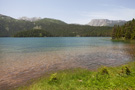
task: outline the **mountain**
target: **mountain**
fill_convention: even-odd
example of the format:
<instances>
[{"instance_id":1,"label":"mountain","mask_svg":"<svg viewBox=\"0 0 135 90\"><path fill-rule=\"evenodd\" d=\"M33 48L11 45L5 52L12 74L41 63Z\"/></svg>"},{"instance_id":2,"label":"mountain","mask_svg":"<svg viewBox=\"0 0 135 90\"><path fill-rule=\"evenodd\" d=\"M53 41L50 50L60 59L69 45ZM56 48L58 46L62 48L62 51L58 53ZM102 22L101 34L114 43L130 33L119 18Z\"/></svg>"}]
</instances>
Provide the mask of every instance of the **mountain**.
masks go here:
<instances>
[{"instance_id":1,"label":"mountain","mask_svg":"<svg viewBox=\"0 0 135 90\"><path fill-rule=\"evenodd\" d=\"M120 26L125 24L127 21L123 20L115 20L101 19L92 19L94 20L90 20L92 21L90 22L86 25L95 26L109 26L120 25Z\"/></svg>"},{"instance_id":2,"label":"mountain","mask_svg":"<svg viewBox=\"0 0 135 90\"><path fill-rule=\"evenodd\" d=\"M22 17L18 19L20 20L31 21L31 22L41 20L41 17L36 17L30 18L26 17Z\"/></svg>"},{"instance_id":3,"label":"mountain","mask_svg":"<svg viewBox=\"0 0 135 90\"><path fill-rule=\"evenodd\" d=\"M25 30L38 29L42 29L42 27L50 25L63 25L67 23L64 22L59 20L53 19L49 19L47 18L41 19L37 21L32 21L32 22L27 20L23 20L17 19L7 16L0 14L0 36L12 36L17 32L23 31Z\"/></svg>"},{"instance_id":4,"label":"mountain","mask_svg":"<svg viewBox=\"0 0 135 90\"><path fill-rule=\"evenodd\" d=\"M66 23L60 20L48 18L46 18L39 20L35 21L35 23L41 25L42 24L49 25L54 24L58 24L62 25L66 24Z\"/></svg>"},{"instance_id":5,"label":"mountain","mask_svg":"<svg viewBox=\"0 0 135 90\"><path fill-rule=\"evenodd\" d=\"M84 37L89 36L111 36L112 28L113 27L98 27L86 25L82 25L68 24L60 20L48 18L45 18L34 21L24 20L16 19L8 16L2 15L0 13L0 37L4 37L19 36L23 35L24 37L24 34L27 34L27 36L32 36L30 37L39 36L47 36L43 33L49 33L48 35L50 34L51 36L56 37L71 37L80 36ZM28 35L31 33L33 33L32 35ZM38 31L35 30L40 30L40 32ZM42 31L45 30L45 32ZM40 35L38 35L39 33ZM42 33L43 35L41 35Z\"/></svg>"}]
</instances>

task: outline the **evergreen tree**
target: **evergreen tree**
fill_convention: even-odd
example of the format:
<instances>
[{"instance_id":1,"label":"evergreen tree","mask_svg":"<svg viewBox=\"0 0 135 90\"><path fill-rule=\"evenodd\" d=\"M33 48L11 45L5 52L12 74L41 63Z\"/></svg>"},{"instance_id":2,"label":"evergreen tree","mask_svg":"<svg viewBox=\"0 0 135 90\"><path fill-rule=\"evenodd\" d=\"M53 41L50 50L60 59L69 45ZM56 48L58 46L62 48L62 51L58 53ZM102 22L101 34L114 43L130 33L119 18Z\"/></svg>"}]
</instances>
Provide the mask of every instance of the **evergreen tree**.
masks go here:
<instances>
[{"instance_id":1,"label":"evergreen tree","mask_svg":"<svg viewBox=\"0 0 135 90\"><path fill-rule=\"evenodd\" d=\"M129 39L135 39L135 19L133 19L133 20L126 23L125 25L121 26L117 26L115 25L113 29L112 38L113 39L118 39L122 38Z\"/></svg>"}]
</instances>

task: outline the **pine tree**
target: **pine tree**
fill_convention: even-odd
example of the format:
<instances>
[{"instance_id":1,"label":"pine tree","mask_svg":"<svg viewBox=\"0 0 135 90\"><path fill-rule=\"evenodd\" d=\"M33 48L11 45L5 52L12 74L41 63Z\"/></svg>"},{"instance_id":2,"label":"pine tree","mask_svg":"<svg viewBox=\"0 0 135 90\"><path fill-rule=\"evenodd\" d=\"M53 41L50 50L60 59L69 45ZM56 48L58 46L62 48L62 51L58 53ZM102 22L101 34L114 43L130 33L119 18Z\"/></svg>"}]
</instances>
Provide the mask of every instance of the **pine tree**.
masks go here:
<instances>
[{"instance_id":1,"label":"pine tree","mask_svg":"<svg viewBox=\"0 0 135 90\"><path fill-rule=\"evenodd\" d=\"M117 27L115 24L113 30L112 35L112 39L116 39L116 35Z\"/></svg>"},{"instance_id":2,"label":"pine tree","mask_svg":"<svg viewBox=\"0 0 135 90\"><path fill-rule=\"evenodd\" d=\"M133 20L126 23L125 25L121 26L117 26L115 25L113 29L112 35L112 39L118 39L122 38L129 39L135 39L135 19L133 19Z\"/></svg>"}]
</instances>

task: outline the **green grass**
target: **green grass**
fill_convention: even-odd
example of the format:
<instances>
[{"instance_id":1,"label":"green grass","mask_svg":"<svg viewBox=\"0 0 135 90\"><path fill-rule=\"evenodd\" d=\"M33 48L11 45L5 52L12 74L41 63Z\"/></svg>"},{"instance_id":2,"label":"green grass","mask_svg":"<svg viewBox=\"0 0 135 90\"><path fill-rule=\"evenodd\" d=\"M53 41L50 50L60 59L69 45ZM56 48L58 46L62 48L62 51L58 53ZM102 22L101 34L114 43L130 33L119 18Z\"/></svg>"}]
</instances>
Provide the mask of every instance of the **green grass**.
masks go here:
<instances>
[{"instance_id":1,"label":"green grass","mask_svg":"<svg viewBox=\"0 0 135 90\"><path fill-rule=\"evenodd\" d=\"M17 88L17 90L134 90L135 88L135 62L131 62L131 63L117 67L102 67L95 71L91 71L84 69L80 69L80 68L72 70L68 70L58 71L57 73L53 73L49 76L45 76L40 78L41 79L36 80L35 79L31 85L28 85Z\"/></svg>"}]
</instances>

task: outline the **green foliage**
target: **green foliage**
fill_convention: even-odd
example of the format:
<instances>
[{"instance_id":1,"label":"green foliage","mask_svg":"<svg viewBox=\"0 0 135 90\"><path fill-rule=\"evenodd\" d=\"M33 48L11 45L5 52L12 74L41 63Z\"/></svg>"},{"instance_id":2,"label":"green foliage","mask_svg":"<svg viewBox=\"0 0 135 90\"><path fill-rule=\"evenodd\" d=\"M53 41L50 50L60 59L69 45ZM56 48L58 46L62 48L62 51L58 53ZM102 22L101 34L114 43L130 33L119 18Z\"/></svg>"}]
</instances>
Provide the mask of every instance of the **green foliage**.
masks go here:
<instances>
[{"instance_id":1,"label":"green foliage","mask_svg":"<svg viewBox=\"0 0 135 90\"><path fill-rule=\"evenodd\" d=\"M105 37L111 36L111 27L97 27L89 26L79 25L75 25L69 24L71 25L50 25L46 26L48 25L44 26L40 26L43 28L44 28L45 31L51 34L52 37L76 37L78 36L83 37L87 37L91 36L95 37L100 36L107 36ZM27 30L28 32L30 31L28 30Z\"/></svg>"},{"instance_id":2,"label":"green foliage","mask_svg":"<svg viewBox=\"0 0 135 90\"><path fill-rule=\"evenodd\" d=\"M126 66L123 66L120 73L119 73L121 76L130 75L131 73L130 69Z\"/></svg>"},{"instance_id":3,"label":"green foliage","mask_svg":"<svg viewBox=\"0 0 135 90\"><path fill-rule=\"evenodd\" d=\"M64 22L59 20L47 18L43 18L45 19L42 19L34 22L38 25L42 25L41 24L47 25L56 24L63 25L67 23Z\"/></svg>"},{"instance_id":4,"label":"green foliage","mask_svg":"<svg viewBox=\"0 0 135 90\"><path fill-rule=\"evenodd\" d=\"M50 78L49 83L56 83L58 81L57 77L57 73L53 73L55 74L52 74Z\"/></svg>"},{"instance_id":5,"label":"green foliage","mask_svg":"<svg viewBox=\"0 0 135 90\"><path fill-rule=\"evenodd\" d=\"M131 72L128 67L125 67L125 71L127 75L130 75Z\"/></svg>"},{"instance_id":6,"label":"green foliage","mask_svg":"<svg viewBox=\"0 0 135 90\"><path fill-rule=\"evenodd\" d=\"M120 27L121 26L115 26L117 25L114 26L112 35L112 39L132 39L130 40L135 39L135 21L133 18L133 20L128 22L124 25Z\"/></svg>"},{"instance_id":7,"label":"green foliage","mask_svg":"<svg viewBox=\"0 0 135 90\"><path fill-rule=\"evenodd\" d=\"M22 31L15 34L14 37L51 37L52 35L44 30L36 29L32 30Z\"/></svg>"},{"instance_id":8,"label":"green foliage","mask_svg":"<svg viewBox=\"0 0 135 90\"><path fill-rule=\"evenodd\" d=\"M104 75L106 74L109 75L109 73L106 67L103 67L101 70L101 74Z\"/></svg>"}]
</instances>

